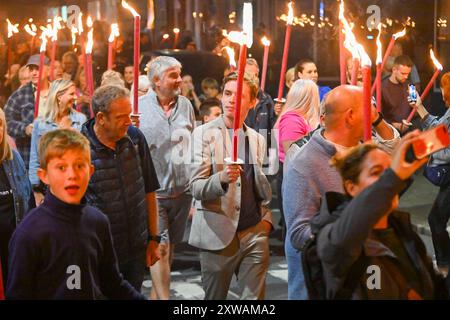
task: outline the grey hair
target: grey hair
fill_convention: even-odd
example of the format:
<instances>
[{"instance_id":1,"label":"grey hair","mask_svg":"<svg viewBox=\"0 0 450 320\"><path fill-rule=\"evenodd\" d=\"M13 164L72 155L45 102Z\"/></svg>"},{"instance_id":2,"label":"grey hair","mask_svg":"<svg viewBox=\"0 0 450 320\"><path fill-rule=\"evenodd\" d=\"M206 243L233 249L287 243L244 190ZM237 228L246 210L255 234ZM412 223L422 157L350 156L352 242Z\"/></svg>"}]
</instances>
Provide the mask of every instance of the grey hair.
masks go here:
<instances>
[{"instance_id":1,"label":"grey hair","mask_svg":"<svg viewBox=\"0 0 450 320\"><path fill-rule=\"evenodd\" d=\"M112 70L106 70L102 75L101 87L102 86L111 85L115 85L123 87L125 87L125 83L120 73Z\"/></svg>"},{"instance_id":2,"label":"grey hair","mask_svg":"<svg viewBox=\"0 0 450 320\"><path fill-rule=\"evenodd\" d=\"M168 69L176 67L182 68L182 66L180 62L176 59L172 57L166 56L158 56L147 64L148 73L148 77L150 81L152 88L155 89L155 84L154 79L156 78L161 79L163 75Z\"/></svg>"},{"instance_id":3,"label":"grey hair","mask_svg":"<svg viewBox=\"0 0 450 320\"><path fill-rule=\"evenodd\" d=\"M94 114L96 115L100 112L108 114L112 102L120 98L129 98L129 90L123 87L115 85L104 85L95 90L92 99L92 103Z\"/></svg>"}]
</instances>

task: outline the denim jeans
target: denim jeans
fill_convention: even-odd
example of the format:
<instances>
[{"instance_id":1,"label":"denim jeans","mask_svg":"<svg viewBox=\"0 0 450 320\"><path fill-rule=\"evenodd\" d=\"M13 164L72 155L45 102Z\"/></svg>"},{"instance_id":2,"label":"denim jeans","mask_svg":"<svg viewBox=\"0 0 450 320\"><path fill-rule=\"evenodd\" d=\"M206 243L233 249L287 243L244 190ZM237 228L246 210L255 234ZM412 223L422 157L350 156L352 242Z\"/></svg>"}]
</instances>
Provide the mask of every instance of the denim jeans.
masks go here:
<instances>
[{"instance_id":1,"label":"denim jeans","mask_svg":"<svg viewBox=\"0 0 450 320\"><path fill-rule=\"evenodd\" d=\"M445 187L441 187L430 213L428 217L428 221L431 231L432 237L437 263L440 266L450 266L450 238L446 229L450 216L450 185Z\"/></svg>"},{"instance_id":2,"label":"denim jeans","mask_svg":"<svg viewBox=\"0 0 450 320\"><path fill-rule=\"evenodd\" d=\"M296 250L292 245L290 241L290 237L288 235L285 240L285 251L288 268L288 300L308 300L308 294L303 272L301 258L301 253Z\"/></svg>"}]
</instances>

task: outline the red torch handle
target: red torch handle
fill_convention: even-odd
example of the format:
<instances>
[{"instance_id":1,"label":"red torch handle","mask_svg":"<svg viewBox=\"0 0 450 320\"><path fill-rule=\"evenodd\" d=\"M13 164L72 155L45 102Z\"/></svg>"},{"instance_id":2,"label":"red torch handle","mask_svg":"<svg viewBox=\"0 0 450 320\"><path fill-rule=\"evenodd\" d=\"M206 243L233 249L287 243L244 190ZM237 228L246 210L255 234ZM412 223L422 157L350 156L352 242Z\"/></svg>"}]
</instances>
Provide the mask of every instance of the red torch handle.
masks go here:
<instances>
[{"instance_id":1,"label":"red torch handle","mask_svg":"<svg viewBox=\"0 0 450 320\"><path fill-rule=\"evenodd\" d=\"M371 71L370 67L365 67L362 69L363 77L363 95L364 117L364 141L370 141L372 137L371 109L372 108L371 101Z\"/></svg>"},{"instance_id":2,"label":"red torch handle","mask_svg":"<svg viewBox=\"0 0 450 320\"><path fill-rule=\"evenodd\" d=\"M283 98L283 94L285 82L285 75L287 67L287 58L288 60L290 42L292 26L289 23L286 28L285 40L283 54L281 70L279 85L278 94L278 100L280 100Z\"/></svg>"},{"instance_id":3,"label":"red torch handle","mask_svg":"<svg viewBox=\"0 0 450 320\"><path fill-rule=\"evenodd\" d=\"M265 89L266 77L268 64L269 46L264 46L264 51L263 66L262 71L261 84L260 86L262 91L266 90Z\"/></svg>"},{"instance_id":4,"label":"red torch handle","mask_svg":"<svg viewBox=\"0 0 450 320\"><path fill-rule=\"evenodd\" d=\"M34 118L37 118L39 114L39 109L40 97L41 87L42 71L44 63L45 53L46 52L40 52L40 57L39 68L38 79L36 95L34 113Z\"/></svg>"},{"instance_id":5,"label":"red torch handle","mask_svg":"<svg viewBox=\"0 0 450 320\"><path fill-rule=\"evenodd\" d=\"M233 148L232 153L232 161L235 162L237 161L238 147L238 131L240 128L240 119L242 98L243 84L245 67L246 63L247 49L247 45L243 44L240 49L239 61L238 72L237 85L235 105L234 119L233 128L233 139L232 144Z\"/></svg>"},{"instance_id":6,"label":"red torch handle","mask_svg":"<svg viewBox=\"0 0 450 320\"><path fill-rule=\"evenodd\" d=\"M133 114L137 115L139 113L138 100L138 89L139 85L138 81L139 77L139 69L140 47L140 18L141 17L137 16L134 19L134 78L133 85L134 83L133 90Z\"/></svg>"}]
</instances>

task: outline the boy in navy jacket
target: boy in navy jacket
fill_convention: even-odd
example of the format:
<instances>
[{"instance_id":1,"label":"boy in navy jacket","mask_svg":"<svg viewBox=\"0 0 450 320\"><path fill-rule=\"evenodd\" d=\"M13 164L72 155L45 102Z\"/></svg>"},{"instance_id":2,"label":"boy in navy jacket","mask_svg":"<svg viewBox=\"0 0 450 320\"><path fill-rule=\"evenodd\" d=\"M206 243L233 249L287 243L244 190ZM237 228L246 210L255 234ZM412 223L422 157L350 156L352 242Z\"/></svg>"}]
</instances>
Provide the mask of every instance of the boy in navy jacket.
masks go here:
<instances>
[{"instance_id":1,"label":"boy in navy jacket","mask_svg":"<svg viewBox=\"0 0 450 320\"><path fill-rule=\"evenodd\" d=\"M41 138L39 146L40 161L39 178L50 187L42 205L31 211L15 231L9 245L9 272L6 289L6 299L145 299L145 297L135 290L119 273L116 255L113 248L111 232L107 217L96 208L86 205L83 198L93 171L91 163L89 142L83 135L71 129L63 129L50 132Z\"/></svg>"}]
</instances>

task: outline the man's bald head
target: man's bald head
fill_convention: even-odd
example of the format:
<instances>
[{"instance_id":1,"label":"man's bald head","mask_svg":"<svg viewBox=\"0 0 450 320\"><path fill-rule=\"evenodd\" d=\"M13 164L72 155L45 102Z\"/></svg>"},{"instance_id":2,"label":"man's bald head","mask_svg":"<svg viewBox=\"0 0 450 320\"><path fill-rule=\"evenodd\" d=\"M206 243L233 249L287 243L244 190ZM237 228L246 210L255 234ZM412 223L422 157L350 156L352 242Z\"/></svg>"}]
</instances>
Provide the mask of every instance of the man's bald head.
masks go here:
<instances>
[{"instance_id":1,"label":"man's bald head","mask_svg":"<svg viewBox=\"0 0 450 320\"><path fill-rule=\"evenodd\" d=\"M346 120L347 112L351 109L355 114L362 113L362 109L363 93L362 88L356 86L346 85L342 85L337 87L328 93L322 110L325 128L329 130L342 126Z\"/></svg>"}]
</instances>

